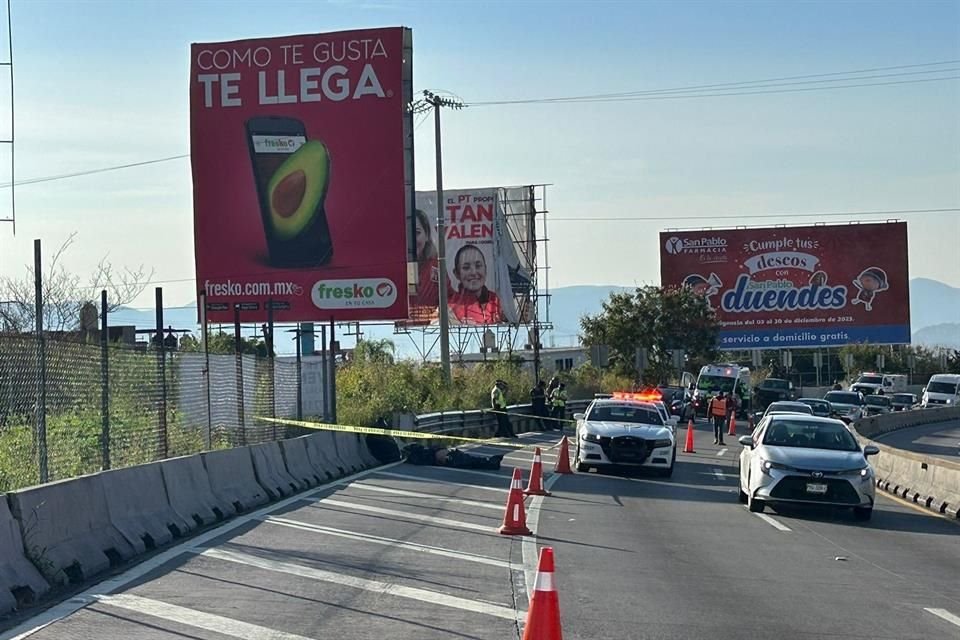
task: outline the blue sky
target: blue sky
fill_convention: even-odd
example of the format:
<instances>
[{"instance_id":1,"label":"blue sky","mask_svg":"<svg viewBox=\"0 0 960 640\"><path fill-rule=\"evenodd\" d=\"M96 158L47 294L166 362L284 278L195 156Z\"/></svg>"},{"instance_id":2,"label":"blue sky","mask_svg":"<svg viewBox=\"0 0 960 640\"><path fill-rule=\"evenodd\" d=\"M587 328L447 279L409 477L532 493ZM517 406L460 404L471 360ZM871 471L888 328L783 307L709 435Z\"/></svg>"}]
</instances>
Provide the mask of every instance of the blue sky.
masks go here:
<instances>
[{"instance_id":1,"label":"blue sky","mask_svg":"<svg viewBox=\"0 0 960 640\"><path fill-rule=\"evenodd\" d=\"M960 60L960 2L390 2L386 0L271 2L190 2L13 0L19 180L187 153L189 43L400 24L414 29L414 87L451 92L469 101L558 96L666 88ZM817 218L738 219L719 216L781 212L861 211L960 207L960 80L838 90L601 104L481 106L444 115L445 183L449 188L549 182L551 285L648 283L658 281L657 232L668 227L809 223ZM15 272L31 259L32 238L42 238L49 252L73 231L78 237L64 261L83 275L106 253L118 265L146 264L172 304L194 300L190 169L187 159L151 166L18 188L18 235L0 224L0 274ZM935 278L960 287L960 214L903 214L910 223L911 276ZM434 188L432 126L416 130L418 189ZM614 216L660 217L651 221L608 222L589 219ZM717 220L677 221L683 215L718 216ZM861 221L892 216L850 216ZM138 302L149 305L151 290Z\"/></svg>"}]
</instances>

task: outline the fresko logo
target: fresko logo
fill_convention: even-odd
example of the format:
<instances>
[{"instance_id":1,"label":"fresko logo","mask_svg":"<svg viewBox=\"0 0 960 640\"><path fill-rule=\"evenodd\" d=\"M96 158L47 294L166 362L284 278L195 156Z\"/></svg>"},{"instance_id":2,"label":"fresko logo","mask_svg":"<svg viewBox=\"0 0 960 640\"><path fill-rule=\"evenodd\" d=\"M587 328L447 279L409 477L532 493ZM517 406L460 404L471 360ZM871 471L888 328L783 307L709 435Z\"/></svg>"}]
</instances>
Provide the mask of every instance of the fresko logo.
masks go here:
<instances>
[{"instance_id":1,"label":"fresko logo","mask_svg":"<svg viewBox=\"0 0 960 640\"><path fill-rule=\"evenodd\" d=\"M397 300L397 288L391 280L384 278L367 278L360 279L321 280L314 284L311 293L312 302L318 309L384 308L391 307Z\"/></svg>"}]
</instances>

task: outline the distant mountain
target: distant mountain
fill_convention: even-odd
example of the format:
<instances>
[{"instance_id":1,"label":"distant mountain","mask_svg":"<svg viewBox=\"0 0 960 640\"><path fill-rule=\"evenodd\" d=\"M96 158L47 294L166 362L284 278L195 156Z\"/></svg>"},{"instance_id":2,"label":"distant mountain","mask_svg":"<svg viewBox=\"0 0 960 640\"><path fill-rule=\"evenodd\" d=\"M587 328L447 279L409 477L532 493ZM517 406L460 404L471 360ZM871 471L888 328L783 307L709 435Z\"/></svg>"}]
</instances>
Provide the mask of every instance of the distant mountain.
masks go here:
<instances>
[{"instance_id":1,"label":"distant mountain","mask_svg":"<svg viewBox=\"0 0 960 640\"><path fill-rule=\"evenodd\" d=\"M960 350L960 323L944 323L926 327L913 333L912 339L914 344L930 347L945 347Z\"/></svg>"},{"instance_id":2,"label":"distant mountain","mask_svg":"<svg viewBox=\"0 0 960 640\"><path fill-rule=\"evenodd\" d=\"M939 281L923 278L915 278L910 281L911 330L915 333L925 328L948 323L960 323L960 288L952 287Z\"/></svg>"},{"instance_id":3,"label":"distant mountain","mask_svg":"<svg viewBox=\"0 0 960 640\"><path fill-rule=\"evenodd\" d=\"M935 280L917 278L912 280L910 296L913 338L917 344L960 347L960 289ZM549 318L555 329L544 336L544 346L569 346L577 343L580 318L585 314L596 314L601 310L603 302L614 292L632 291L633 287L610 285L582 285L551 289ZM409 337L395 334L392 326L363 326L364 336L373 339L388 338L395 343L398 357L419 358L417 349ZM155 312L151 310L120 308L111 315L110 322L115 325L134 325L141 329L148 329L155 326ZM197 330L195 303L187 306L164 309L164 325L179 329ZM284 333L277 341L278 352L292 353L296 350L291 334ZM343 337L341 344L345 347L353 346L353 338ZM254 335L254 327L249 325L243 335ZM224 331L232 332L231 325L224 325ZM541 298L541 318L543 314L545 302Z\"/></svg>"}]
</instances>

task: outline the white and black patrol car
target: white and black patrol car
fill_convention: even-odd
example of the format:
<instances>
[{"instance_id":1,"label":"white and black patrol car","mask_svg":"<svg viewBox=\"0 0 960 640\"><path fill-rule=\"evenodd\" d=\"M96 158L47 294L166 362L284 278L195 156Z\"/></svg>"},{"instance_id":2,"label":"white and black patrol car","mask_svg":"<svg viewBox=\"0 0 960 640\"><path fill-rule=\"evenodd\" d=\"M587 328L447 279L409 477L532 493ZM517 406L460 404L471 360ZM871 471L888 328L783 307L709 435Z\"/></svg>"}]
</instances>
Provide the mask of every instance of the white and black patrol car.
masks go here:
<instances>
[{"instance_id":1,"label":"white and black patrol car","mask_svg":"<svg viewBox=\"0 0 960 640\"><path fill-rule=\"evenodd\" d=\"M665 477L671 476L676 458L676 441L675 428L664 420L654 402L613 397L594 399L584 413L573 415L577 422L576 435L575 463L578 471L585 472L592 468L600 468L614 466L648 468L657 471Z\"/></svg>"}]
</instances>

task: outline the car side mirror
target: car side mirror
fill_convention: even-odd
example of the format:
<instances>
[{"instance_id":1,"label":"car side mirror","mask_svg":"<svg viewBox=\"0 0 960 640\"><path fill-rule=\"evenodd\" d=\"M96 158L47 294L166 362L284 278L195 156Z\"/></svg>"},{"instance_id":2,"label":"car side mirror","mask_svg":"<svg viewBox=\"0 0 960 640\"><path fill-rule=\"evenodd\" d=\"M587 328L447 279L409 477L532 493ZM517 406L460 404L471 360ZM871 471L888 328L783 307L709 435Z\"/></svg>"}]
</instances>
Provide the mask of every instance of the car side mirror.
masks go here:
<instances>
[{"instance_id":1,"label":"car side mirror","mask_svg":"<svg viewBox=\"0 0 960 640\"><path fill-rule=\"evenodd\" d=\"M742 436L738 438L738 442L743 446L753 448L753 441L751 436Z\"/></svg>"},{"instance_id":2,"label":"car side mirror","mask_svg":"<svg viewBox=\"0 0 960 640\"><path fill-rule=\"evenodd\" d=\"M572 416L574 420L581 421L585 419L586 414L582 413L576 413Z\"/></svg>"},{"instance_id":3,"label":"car side mirror","mask_svg":"<svg viewBox=\"0 0 960 640\"><path fill-rule=\"evenodd\" d=\"M878 447L874 445L868 445L864 447L863 452L865 456L869 456L876 455L880 453L880 451Z\"/></svg>"}]
</instances>

